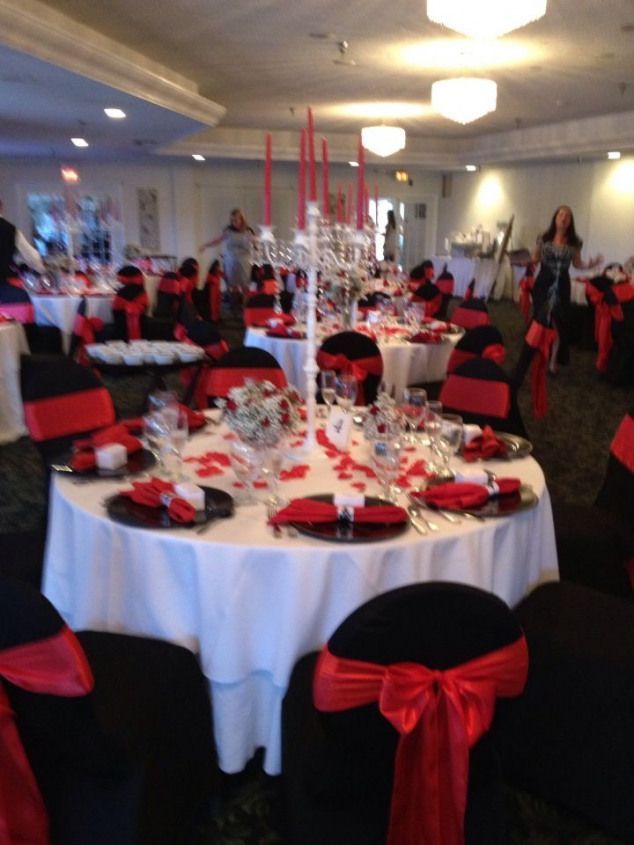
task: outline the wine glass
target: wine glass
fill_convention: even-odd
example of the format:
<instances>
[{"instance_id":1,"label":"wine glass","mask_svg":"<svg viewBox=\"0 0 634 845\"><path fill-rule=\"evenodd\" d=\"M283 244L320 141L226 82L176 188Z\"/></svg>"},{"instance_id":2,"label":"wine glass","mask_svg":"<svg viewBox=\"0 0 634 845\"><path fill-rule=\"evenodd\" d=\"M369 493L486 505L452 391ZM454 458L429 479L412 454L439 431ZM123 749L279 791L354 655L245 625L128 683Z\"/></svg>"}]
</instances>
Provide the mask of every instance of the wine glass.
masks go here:
<instances>
[{"instance_id":1,"label":"wine glass","mask_svg":"<svg viewBox=\"0 0 634 845\"><path fill-rule=\"evenodd\" d=\"M277 511L284 504L284 500L278 495L279 488L280 476L284 462L284 447L282 442L266 450L266 454L262 468L262 475L267 478L270 494L267 500L268 504Z\"/></svg>"},{"instance_id":2,"label":"wine glass","mask_svg":"<svg viewBox=\"0 0 634 845\"><path fill-rule=\"evenodd\" d=\"M189 434L189 429L187 413L183 408L176 407L175 413L171 413L171 408L163 412L163 419L167 426L169 433L169 444L163 456L163 466L166 473L176 481L183 481L183 453Z\"/></svg>"},{"instance_id":3,"label":"wine glass","mask_svg":"<svg viewBox=\"0 0 634 845\"><path fill-rule=\"evenodd\" d=\"M398 440L377 439L372 441L370 445L371 453L371 463L379 482L383 488L383 498L391 502L395 501L395 492L392 486L399 474L401 453L400 444Z\"/></svg>"},{"instance_id":4,"label":"wine glass","mask_svg":"<svg viewBox=\"0 0 634 845\"><path fill-rule=\"evenodd\" d=\"M350 373L342 373L337 376L335 384L335 396L338 404L347 414L356 401L358 388L356 379L354 375Z\"/></svg>"},{"instance_id":5,"label":"wine glass","mask_svg":"<svg viewBox=\"0 0 634 845\"><path fill-rule=\"evenodd\" d=\"M403 399L400 408L407 425L407 440L411 443L416 443L417 439L416 432L420 423L424 419L427 403L427 393L424 388L408 387L403 390Z\"/></svg>"},{"instance_id":6,"label":"wine glass","mask_svg":"<svg viewBox=\"0 0 634 845\"><path fill-rule=\"evenodd\" d=\"M245 493L236 500L241 504L250 505L257 502L254 487L254 483L261 471L264 457L262 450L240 440L232 441L230 456L232 468L237 478L245 487Z\"/></svg>"},{"instance_id":7,"label":"wine glass","mask_svg":"<svg viewBox=\"0 0 634 845\"><path fill-rule=\"evenodd\" d=\"M462 417L456 414L442 414L441 419L441 430L436 442L436 447L443 460L446 470L448 470L451 456L457 454L461 447L463 438L463 422Z\"/></svg>"},{"instance_id":8,"label":"wine glass","mask_svg":"<svg viewBox=\"0 0 634 845\"><path fill-rule=\"evenodd\" d=\"M427 408L425 416L425 429L428 440L428 446L432 455L437 455L437 443L442 427L442 403L438 400L429 400L427 404ZM429 468L431 472L438 472L438 468L432 459L429 463Z\"/></svg>"},{"instance_id":9,"label":"wine glass","mask_svg":"<svg viewBox=\"0 0 634 845\"><path fill-rule=\"evenodd\" d=\"M157 463L157 472L162 472L163 468L163 456L166 445L169 439L169 429L164 419L160 413L154 412L143 415L143 437L148 449L150 450Z\"/></svg>"},{"instance_id":10,"label":"wine glass","mask_svg":"<svg viewBox=\"0 0 634 845\"><path fill-rule=\"evenodd\" d=\"M336 372L333 370L322 370L319 375L321 395L328 408L327 414L329 414L331 408L335 401L336 395L335 391L336 383Z\"/></svg>"}]
</instances>

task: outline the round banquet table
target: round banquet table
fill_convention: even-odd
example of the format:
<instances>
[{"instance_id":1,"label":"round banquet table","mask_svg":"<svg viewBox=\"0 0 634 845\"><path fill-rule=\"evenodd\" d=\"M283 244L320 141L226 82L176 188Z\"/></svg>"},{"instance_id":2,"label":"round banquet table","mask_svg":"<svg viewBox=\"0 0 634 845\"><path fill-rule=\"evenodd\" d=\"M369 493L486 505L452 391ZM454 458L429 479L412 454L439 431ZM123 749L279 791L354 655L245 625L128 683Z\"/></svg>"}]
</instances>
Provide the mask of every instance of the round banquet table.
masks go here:
<instances>
[{"instance_id":1,"label":"round banquet table","mask_svg":"<svg viewBox=\"0 0 634 845\"><path fill-rule=\"evenodd\" d=\"M0 443L12 442L27 434L27 430L25 426L20 386L20 354L29 354L29 347L23 327L19 322L1 322L0 327Z\"/></svg>"},{"instance_id":2,"label":"round banquet table","mask_svg":"<svg viewBox=\"0 0 634 845\"><path fill-rule=\"evenodd\" d=\"M65 354L69 352L74 320L82 299L81 295L68 295L64 294L50 295L32 294L31 298L34 308L35 322L40 325L49 325L58 327L61 331L63 348ZM84 296L87 302L86 311L86 317L98 317L106 323L112 322L112 304L115 294L93 294Z\"/></svg>"},{"instance_id":3,"label":"round banquet table","mask_svg":"<svg viewBox=\"0 0 634 845\"><path fill-rule=\"evenodd\" d=\"M414 582L445 580L475 585L494 593L513 606L541 582L559 577L551 505L543 474L536 461L529 457L511 462L489 462L498 475L516 475L531 486L539 498L535 506L506 517L448 523L433 515L440 529L422 537L409 525L396 537L374 542L334 542L303 535L276 537L267 525L264 503L237 506L234 517L210 523L204 534L185 527L154 530L123 525L108 518L102 500L128 484L107 479L77 484L72 477L53 474L43 590L73 630L92 629L155 637L180 644L197 653L210 686L216 744L221 768L228 773L241 771L259 746L265 748L264 769L272 775L280 772L281 706L293 666L302 655L319 648L354 609L380 593ZM335 466L338 462L317 445L309 456L299 454L296 440L290 457L309 467L305 477L280 482L281 494L289 498L326 492L359 493L353 483L367 482L367 495L377 495L377 483L356 469L344 480ZM225 426L209 426L188 440L186 468L193 481L236 493L231 469L211 476L209 453L228 453L229 441ZM367 447L360 432L355 432L351 455L360 462L367 462ZM421 457L422 451L406 452L409 462ZM200 467L207 477L197 477Z\"/></svg>"},{"instance_id":4,"label":"round banquet table","mask_svg":"<svg viewBox=\"0 0 634 845\"><path fill-rule=\"evenodd\" d=\"M378 343L383 361L383 381L388 392L400 401L404 388L414 383L443 381L446 376L448 360L454 347L462 335L458 334L447 334L442 343L434 344L411 343L394 335L385 342ZM284 338L268 336L265 329L249 327L245 335L244 345L265 349L274 356L284 371L289 383L296 387L305 399L307 393L306 377L304 371L307 343L305 339Z\"/></svg>"}]
</instances>

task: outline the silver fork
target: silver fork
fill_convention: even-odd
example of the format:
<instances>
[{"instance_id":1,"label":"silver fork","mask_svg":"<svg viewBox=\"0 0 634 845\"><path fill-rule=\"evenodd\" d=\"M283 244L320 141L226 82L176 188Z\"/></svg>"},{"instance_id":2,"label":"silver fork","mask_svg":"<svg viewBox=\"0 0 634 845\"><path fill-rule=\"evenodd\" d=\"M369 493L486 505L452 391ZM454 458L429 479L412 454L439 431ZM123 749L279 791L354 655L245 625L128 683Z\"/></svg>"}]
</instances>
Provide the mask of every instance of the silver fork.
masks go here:
<instances>
[{"instance_id":1,"label":"silver fork","mask_svg":"<svg viewBox=\"0 0 634 845\"><path fill-rule=\"evenodd\" d=\"M277 524L270 525L271 526L274 537L278 539L282 538L283 532L281 526ZM267 520L269 520L275 515L276 511L275 507L270 503L267 507Z\"/></svg>"},{"instance_id":2,"label":"silver fork","mask_svg":"<svg viewBox=\"0 0 634 845\"><path fill-rule=\"evenodd\" d=\"M430 520L424 515L418 502L410 498L410 503L408 507L408 511L412 517L419 519L424 523L431 532L436 532L440 530L438 525L434 522Z\"/></svg>"}]
</instances>

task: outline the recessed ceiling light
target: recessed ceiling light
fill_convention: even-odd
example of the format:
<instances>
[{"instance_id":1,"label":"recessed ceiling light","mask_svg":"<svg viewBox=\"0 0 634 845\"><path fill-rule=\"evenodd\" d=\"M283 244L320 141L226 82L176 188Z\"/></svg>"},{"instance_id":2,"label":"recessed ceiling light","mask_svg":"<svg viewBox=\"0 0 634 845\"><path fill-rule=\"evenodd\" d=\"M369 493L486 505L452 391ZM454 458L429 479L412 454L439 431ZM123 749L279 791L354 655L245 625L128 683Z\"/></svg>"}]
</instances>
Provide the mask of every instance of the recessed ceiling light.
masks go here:
<instances>
[{"instance_id":1,"label":"recessed ceiling light","mask_svg":"<svg viewBox=\"0 0 634 845\"><path fill-rule=\"evenodd\" d=\"M197 161L201 162L206 160L204 156L200 154L192 154L192 158Z\"/></svg>"},{"instance_id":2,"label":"recessed ceiling light","mask_svg":"<svg viewBox=\"0 0 634 845\"><path fill-rule=\"evenodd\" d=\"M609 151L607 154L607 158L610 160L619 160L621 157L621 152L619 151Z\"/></svg>"},{"instance_id":3,"label":"recessed ceiling light","mask_svg":"<svg viewBox=\"0 0 634 845\"><path fill-rule=\"evenodd\" d=\"M108 107L104 108L104 112L109 118L114 119L122 119L126 117L126 113L122 110L118 108L112 108Z\"/></svg>"},{"instance_id":4,"label":"recessed ceiling light","mask_svg":"<svg viewBox=\"0 0 634 845\"><path fill-rule=\"evenodd\" d=\"M349 161L349 166L354 167L358 167L359 165L358 161Z\"/></svg>"},{"instance_id":5,"label":"recessed ceiling light","mask_svg":"<svg viewBox=\"0 0 634 845\"><path fill-rule=\"evenodd\" d=\"M475 172L479 169L476 165L472 164L469 164L465 165L465 170L468 172Z\"/></svg>"},{"instance_id":6,"label":"recessed ceiling light","mask_svg":"<svg viewBox=\"0 0 634 845\"><path fill-rule=\"evenodd\" d=\"M88 147L89 145L87 141L83 138L79 137L73 137L72 139L71 137L71 142L77 147Z\"/></svg>"}]
</instances>

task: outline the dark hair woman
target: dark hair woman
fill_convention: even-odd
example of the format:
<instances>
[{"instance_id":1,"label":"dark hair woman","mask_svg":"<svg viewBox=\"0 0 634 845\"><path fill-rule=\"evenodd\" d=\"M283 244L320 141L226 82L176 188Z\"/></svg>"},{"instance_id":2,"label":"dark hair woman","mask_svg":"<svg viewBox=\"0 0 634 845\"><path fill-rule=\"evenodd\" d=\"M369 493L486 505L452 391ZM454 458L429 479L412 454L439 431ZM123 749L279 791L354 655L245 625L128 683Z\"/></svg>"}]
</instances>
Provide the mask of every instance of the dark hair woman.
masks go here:
<instances>
[{"instance_id":1,"label":"dark hair woman","mask_svg":"<svg viewBox=\"0 0 634 845\"><path fill-rule=\"evenodd\" d=\"M570 283L569 268L571 264L578 269L591 269L600 264L603 258L599 255L585 262L581 256L582 241L577 234L571 209L565 205L557 207L547 230L538 238L535 250L532 255L532 260L541 264L533 290L533 313L536 320L547 326L555 326L558 336L553 346L549 369L555 374L557 362L568 363L568 329L570 302Z\"/></svg>"}]
</instances>

